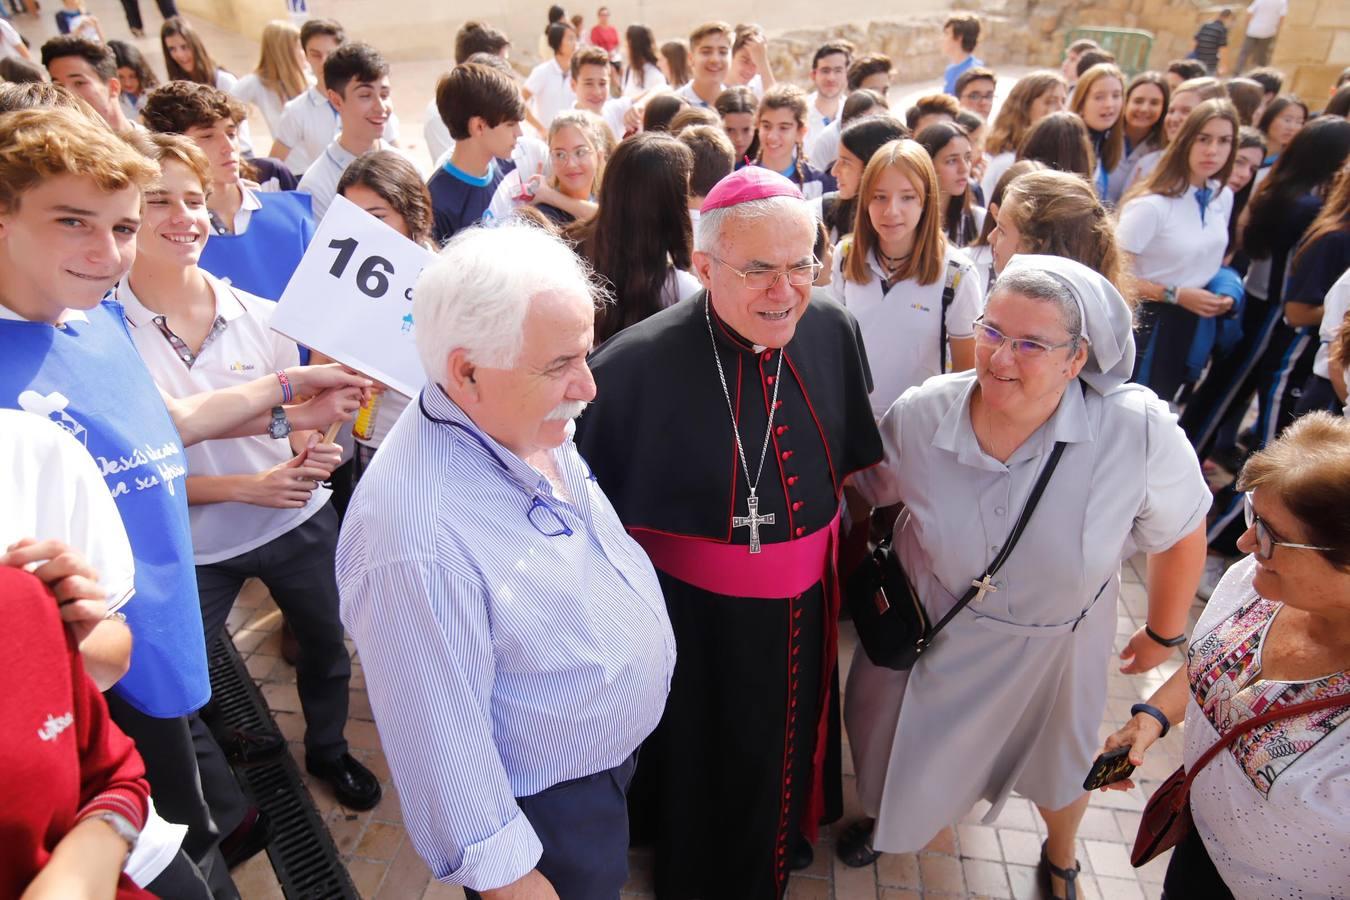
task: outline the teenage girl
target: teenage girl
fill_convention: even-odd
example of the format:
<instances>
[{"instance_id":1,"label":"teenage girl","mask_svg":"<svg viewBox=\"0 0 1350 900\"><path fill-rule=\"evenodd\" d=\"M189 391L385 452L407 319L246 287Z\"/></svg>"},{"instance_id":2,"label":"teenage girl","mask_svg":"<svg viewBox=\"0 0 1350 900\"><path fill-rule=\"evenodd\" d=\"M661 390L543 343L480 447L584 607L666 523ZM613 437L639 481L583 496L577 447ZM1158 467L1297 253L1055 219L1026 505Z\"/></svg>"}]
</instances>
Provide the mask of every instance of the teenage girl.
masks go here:
<instances>
[{"instance_id":1,"label":"teenage girl","mask_svg":"<svg viewBox=\"0 0 1350 900\"><path fill-rule=\"evenodd\" d=\"M966 130L953 122L939 122L927 126L915 138L928 151L937 175L944 235L957 247L965 247L976 239L983 225L985 210L973 203L969 180L972 161L972 147Z\"/></svg>"},{"instance_id":2,"label":"teenage girl","mask_svg":"<svg viewBox=\"0 0 1350 900\"><path fill-rule=\"evenodd\" d=\"M1234 161L1239 124L1232 104L1225 99L1205 101L1191 113L1174 142L1166 150L1156 171L1125 194L1116 236L1134 280L1134 293L1141 301L1134 380L1152 388L1163 400L1174 401L1187 379L1188 353L1200 318L1224 315L1233 305L1233 298L1213 293L1206 288L1222 266L1227 247L1233 193L1226 186Z\"/></svg>"},{"instance_id":3,"label":"teenage girl","mask_svg":"<svg viewBox=\"0 0 1350 900\"><path fill-rule=\"evenodd\" d=\"M1113 64L1103 63L1090 68L1080 77L1073 95L1070 111L1082 118L1088 129L1096 160L1093 181L1100 197L1108 199L1110 177L1120 165L1124 157L1124 75Z\"/></svg>"},{"instance_id":4,"label":"teenage girl","mask_svg":"<svg viewBox=\"0 0 1350 900\"><path fill-rule=\"evenodd\" d=\"M1150 71L1141 73L1133 78L1126 90L1123 120L1123 156L1121 162L1108 178L1107 201L1114 205L1118 203L1130 181L1130 175L1142 157L1165 146L1166 140L1163 130L1169 103L1170 87L1163 73Z\"/></svg>"},{"instance_id":5,"label":"teenage girl","mask_svg":"<svg viewBox=\"0 0 1350 900\"><path fill-rule=\"evenodd\" d=\"M266 25L262 34L259 62L254 71L240 79L231 92L238 100L255 107L261 112L272 134L277 134L283 108L287 102L307 90L311 82L304 54L300 44L300 32L297 26L286 20L274 20Z\"/></svg>"},{"instance_id":6,"label":"teenage girl","mask_svg":"<svg viewBox=\"0 0 1350 900\"><path fill-rule=\"evenodd\" d=\"M1016 153L1030 128L1047 115L1064 109L1067 103L1068 93L1067 83L1059 73L1048 70L1030 72L1018 80L1000 108L986 142L986 166L981 185L985 198L990 197L1002 174L1015 160Z\"/></svg>"},{"instance_id":7,"label":"teenage girl","mask_svg":"<svg viewBox=\"0 0 1350 900\"><path fill-rule=\"evenodd\" d=\"M777 85L765 92L756 114L756 126L760 149L755 163L778 172L797 183L806 199L813 199L837 188L833 177L811 165L807 159L803 144L808 128L808 102L806 94L794 85Z\"/></svg>"},{"instance_id":8,"label":"teenage girl","mask_svg":"<svg viewBox=\"0 0 1350 900\"><path fill-rule=\"evenodd\" d=\"M947 240L941 229L942 210L936 173L927 151L916 141L904 139L888 143L875 153L863 172L853 234L840 242L833 256L832 293L858 320L873 375L872 410L878 420L904 391L941 372L968 369L974 365L974 322L983 308L982 284L968 258Z\"/></svg>"}]
</instances>

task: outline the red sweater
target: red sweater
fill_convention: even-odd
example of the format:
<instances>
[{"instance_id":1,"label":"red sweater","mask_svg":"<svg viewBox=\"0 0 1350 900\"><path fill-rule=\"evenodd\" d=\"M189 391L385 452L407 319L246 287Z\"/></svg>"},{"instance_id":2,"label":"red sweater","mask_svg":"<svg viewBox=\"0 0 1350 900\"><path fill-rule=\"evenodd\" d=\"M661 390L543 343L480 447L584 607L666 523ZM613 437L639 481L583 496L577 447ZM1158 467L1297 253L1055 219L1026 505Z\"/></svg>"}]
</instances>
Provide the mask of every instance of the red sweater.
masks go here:
<instances>
[{"instance_id":1,"label":"red sweater","mask_svg":"<svg viewBox=\"0 0 1350 900\"><path fill-rule=\"evenodd\" d=\"M138 828L143 827L149 793L143 762L133 743L110 719L104 698L84 670L79 653L61 621L54 598L36 578L17 569L0 566L0 602L4 625L0 630L0 719L0 785L5 801L0 808L0 834L4 837L0 861L0 897L18 897L46 864L60 839L85 817L103 809L121 814ZM117 900L152 897L123 874L118 885Z\"/></svg>"}]
</instances>

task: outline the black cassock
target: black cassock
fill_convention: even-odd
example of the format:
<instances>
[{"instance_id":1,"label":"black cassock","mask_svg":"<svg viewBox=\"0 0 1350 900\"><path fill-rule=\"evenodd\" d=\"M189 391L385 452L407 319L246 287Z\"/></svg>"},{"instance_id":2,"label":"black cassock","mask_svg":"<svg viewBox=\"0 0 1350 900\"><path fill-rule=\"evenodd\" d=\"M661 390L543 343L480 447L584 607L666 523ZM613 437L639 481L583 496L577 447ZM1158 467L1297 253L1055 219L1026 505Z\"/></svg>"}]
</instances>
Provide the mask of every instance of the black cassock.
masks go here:
<instances>
[{"instance_id":1,"label":"black cassock","mask_svg":"<svg viewBox=\"0 0 1350 900\"><path fill-rule=\"evenodd\" d=\"M824 564L816 581L788 597L747 597L698 587L663 570L658 553L646 542L656 564L677 643L678 659L663 720L643 746L630 800L635 838L655 844L657 897L756 900L783 895L792 840L841 815L835 615L838 609ZM732 553L736 569L749 551L750 528L732 522L747 515L748 486L736 449L727 403L716 367L705 311L704 292L615 335L591 359L598 397L579 422L576 443L630 533L639 540ZM844 309L816 292L785 351L770 443L757 491L760 516L773 514L775 522L758 526L765 552L755 562L791 554L796 547L819 547L839 509L843 481L851 473L880 461L882 449L869 404L870 374L857 324ZM712 326L752 477L758 467L779 360L777 350L757 351L712 314ZM709 561L695 581L716 580L727 567ZM763 583L775 584L775 572L763 572Z\"/></svg>"}]
</instances>

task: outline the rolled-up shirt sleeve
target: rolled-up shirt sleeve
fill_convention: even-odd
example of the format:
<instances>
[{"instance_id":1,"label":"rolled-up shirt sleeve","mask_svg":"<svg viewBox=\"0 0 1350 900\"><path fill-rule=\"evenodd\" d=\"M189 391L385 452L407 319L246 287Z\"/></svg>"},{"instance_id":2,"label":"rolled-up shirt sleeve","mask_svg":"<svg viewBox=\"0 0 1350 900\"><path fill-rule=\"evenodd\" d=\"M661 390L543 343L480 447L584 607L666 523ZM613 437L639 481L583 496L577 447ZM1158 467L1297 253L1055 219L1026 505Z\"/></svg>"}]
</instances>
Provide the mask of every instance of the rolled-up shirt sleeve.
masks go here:
<instances>
[{"instance_id":1,"label":"rolled-up shirt sleeve","mask_svg":"<svg viewBox=\"0 0 1350 900\"><path fill-rule=\"evenodd\" d=\"M392 563L372 568L343 592L343 619L358 648L382 745L394 776L405 825L417 850L438 880L484 891L510 884L533 870L542 854L542 844L516 802L493 737L491 702L495 669L490 620L482 588L466 577L436 564L415 561Z\"/></svg>"}]
</instances>

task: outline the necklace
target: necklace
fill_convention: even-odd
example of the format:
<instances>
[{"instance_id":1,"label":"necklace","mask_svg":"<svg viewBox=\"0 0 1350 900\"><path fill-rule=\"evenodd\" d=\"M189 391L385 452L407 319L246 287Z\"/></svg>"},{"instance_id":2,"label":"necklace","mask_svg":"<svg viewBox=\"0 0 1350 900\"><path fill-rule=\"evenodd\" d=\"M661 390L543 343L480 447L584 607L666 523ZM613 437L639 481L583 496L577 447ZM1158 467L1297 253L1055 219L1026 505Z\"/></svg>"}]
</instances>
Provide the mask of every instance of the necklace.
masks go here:
<instances>
[{"instance_id":1,"label":"necklace","mask_svg":"<svg viewBox=\"0 0 1350 900\"><path fill-rule=\"evenodd\" d=\"M761 479L768 446L771 438L773 421L776 409L784 349L779 347L779 359L774 381L774 387L759 464L755 478L751 481L749 468L728 386L711 324L710 311L710 299L705 298L705 318L719 376L730 417L739 457L746 479L749 492L746 499L748 516L733 516L733 528L748 527L750 531L749 553L756 554L761 552L759 529L761 524L775 524L775 514L759 515L758 511L759 499L756 494L757 486Z\"/></svg>"}]
</instances>

